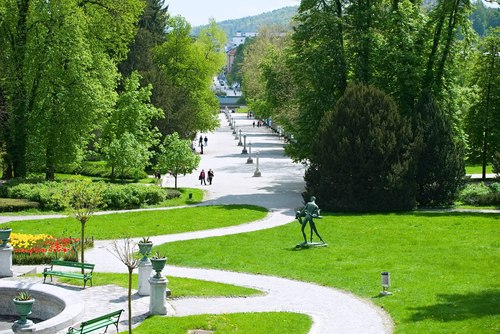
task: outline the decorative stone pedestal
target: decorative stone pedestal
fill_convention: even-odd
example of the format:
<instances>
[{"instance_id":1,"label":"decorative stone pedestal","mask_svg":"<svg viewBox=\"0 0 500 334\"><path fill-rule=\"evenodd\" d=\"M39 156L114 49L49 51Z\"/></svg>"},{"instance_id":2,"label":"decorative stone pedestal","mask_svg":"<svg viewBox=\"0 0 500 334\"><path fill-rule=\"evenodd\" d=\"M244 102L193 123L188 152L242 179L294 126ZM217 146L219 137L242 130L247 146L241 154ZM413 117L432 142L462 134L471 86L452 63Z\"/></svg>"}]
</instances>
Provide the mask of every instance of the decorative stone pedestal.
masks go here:
<instances>
[{"instance_id":1,"label":"decorative stone pedestal","mask_svg":"<svg viewBox=\"0 0 500 334\"><path fill-rule=\"evenodd\" d=\"M9 245L6 247L0 247L0 277L11 277L13 276L12 263L13 247Z\"/></svg>"},{"instance_id":2,"label":"decorative stone pedestal","mask_svg":"<svg viewBox=\"0 0 500 334\"><path fill-rule=\"evenodd\" d=\"M149 315L167 315L166 302L166 287L168 280L163 277L159 279L152 277L149 280L151 291L150 298Z\"/></svg>"},{"instance_id":3,"label":"decorative stone pedestal","mask_svg":"<svg viewBox=\"0 0 500 334\"><path fill-rule=\"evenodd\" d=\"M22 324L17 321L12 325L12 331L15 333L29 332L33 332L35 329L35 323L32 321L28 319L27 320L24 324Z\"/></svg>"},{"instance_id":4,"label":"decorative stone pedestal","mask_svg":"<svg viewBox=\"0 0 500 334\"><path fill-rule=\"evenodd\" d=\"M149 280L151 276L152 271L152 267L151 263L148 258L148 260L146 261L141 261L138 268L139 275L138 286L138 294L141 296L149 296L151 293L150 285Z\"/></svg>"}]
</instances>

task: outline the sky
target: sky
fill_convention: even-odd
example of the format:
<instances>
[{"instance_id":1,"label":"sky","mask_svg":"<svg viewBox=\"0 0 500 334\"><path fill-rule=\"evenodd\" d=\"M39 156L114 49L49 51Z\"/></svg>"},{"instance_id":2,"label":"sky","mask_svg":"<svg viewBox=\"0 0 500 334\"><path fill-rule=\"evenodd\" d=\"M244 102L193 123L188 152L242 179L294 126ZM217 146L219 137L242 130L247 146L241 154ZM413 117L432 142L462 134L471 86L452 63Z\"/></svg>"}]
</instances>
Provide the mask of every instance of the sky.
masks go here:
<instances>
[{"instance_id":1,"label":"sky","mask_svg":"<svg viewBox=\"0 0 500 334\"><path fill-rule=\"evenodd\" d=\"M235 19L259 14L288 6L295 6L300 4L300 0L165 0L165 5L169 6L169 13L172 15L182 15L193 27L196 26L208 24L209 18L213 18L218 22L230 19Z\"/></svg>"}]
</instances>

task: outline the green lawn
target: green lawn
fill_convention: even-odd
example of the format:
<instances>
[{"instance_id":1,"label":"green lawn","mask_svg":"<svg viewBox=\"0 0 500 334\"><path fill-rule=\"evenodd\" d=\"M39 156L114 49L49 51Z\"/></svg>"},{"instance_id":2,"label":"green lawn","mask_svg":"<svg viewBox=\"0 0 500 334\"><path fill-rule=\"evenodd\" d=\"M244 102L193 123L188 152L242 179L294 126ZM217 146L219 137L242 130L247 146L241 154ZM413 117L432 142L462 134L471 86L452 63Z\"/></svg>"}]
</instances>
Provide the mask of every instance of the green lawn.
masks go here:
<instances>
[{"instance_id":1,"label":"green lawn","mask_svg":"<svg viewBox=\"0 0 500 334\"><path fill-rule=\"evenodd\" d=\"M263 312L261 313L239 313L216 315L200 315L184 317L168 317L154 316L145 320L143 323L133 330L134 333L154 334L186 334L189 330L198 329L211 330L218 334L282 334L304 334L308 333L312 323L311 319L307 316L302 314L282 312Z\"/></svg>"},{"instance_id":2,"label":"green lawn","mask_svg":"<svg viewBox=\"0 0 500 334\"><path fill-rule=\"evenodd\" d=\"M226 284L201 280L187 278L173 277L167 277L169 282L167 287L171 290L171 298L196 297L237 297L263 295L261 291L249 288ZM112 284L128 289L128 274L106 273L94 272L93 277L93 285L96 286ZM79 280L60 277L56 277L57 281L77 286L83 286L83 282ZM133 274L132 283L132 289L138 289L138 274ZM37 276L43 276L41 274Z\"/></svg>"},{"instance_id":3,"label":"green lawn","mask_svg":"<svg viewBox=\"0 0 500 334\"><path fill-rule=\"evenodd\" d=\"M192 207L181 209L147 211L129 212L94 216L85 224L85 235L88 237L92 236L96 239L120 239L124 237L137 237L169 234L217 228L241 224L261 219L267 215L267 210L263 208L249 205L228 205L226 206L208 206ZM74 218L60 218L58 219L49 219L11 222L7 224L17 233L26 233L37 234L44 233L58 237L78 237L80 233L80 223Z\"/></svg>"},{"instance_id":4,"label":"green lawn","mask_svg":"<svg viewBox=\"0 0 500 334\"><path fill-rule=\"evenodd\" d=\"M466 166L466 174L482 174L482 165L469 165L471 166ZM486 169L486 173L489 174L493 173L492 171L492 167L491 165L487 165Z\"/></svg>"},{"instance_id":5,"label":"green lawn","mask_svg":"<svg viewBox=\"0 0 500 334\"><path fill-rule=\"evenodd\" d=\"M406 214L328 215L317 221L319 232L330 245L325 248L295 250L294 246L301 241L299 224L295 223L277 228L244 234L166 244L159 247L161 251L169 256L169 263L176 265L213 268L275 275L313 282L350 291L355 294L374 301L388 311L395 323L397 333L500 333L500 266L500 240L498 236L499 215L452 213L408 213ZM394 296L379 298L380 287L380 275L381 271L390 271Z\"/></svg>"}]
</instances>

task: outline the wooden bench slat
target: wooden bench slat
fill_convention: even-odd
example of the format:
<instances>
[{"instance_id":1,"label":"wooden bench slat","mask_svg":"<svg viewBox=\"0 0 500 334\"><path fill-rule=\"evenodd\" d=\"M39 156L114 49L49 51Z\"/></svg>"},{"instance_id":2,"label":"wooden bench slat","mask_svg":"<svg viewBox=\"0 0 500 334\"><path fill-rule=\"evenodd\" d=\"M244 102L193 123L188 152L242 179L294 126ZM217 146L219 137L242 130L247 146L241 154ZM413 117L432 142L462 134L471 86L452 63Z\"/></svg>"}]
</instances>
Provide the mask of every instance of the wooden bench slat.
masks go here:
<instances>
[{"instance_id":1,"label":"wooden bench slat","mask_svg":"<svg viewBox=\"0 0 500 334\"><path fill-rule=\"evenodd\" d=\"M70 278L74 278L83 279L84 283L84 287L85 289L87 280L89 280L92 286L92 278L93 270L95 266L94 264L75 262L71 261L55 260L51 260L50 266L51 265L50 269L46 268L43 273L44 277L44 284L46 280L46 277L50 275L52 281L52 276L58 276ZM54 266L58 266L65 267L81 269L85 270L86 269L91 272L80 273L71 271L72 272L66 272L58 270L53 270Z\"/></svg>"},{"instance_id":2,"label":"wooden bench slat","mask_svg":"<svg viewBox=\"0 0 500 334\"><path fill-rule=\"evenodd\" d=\"M79 333L82 334L89 333L101 328L106 327L110 325L115 325L118 332L118 326L119 320L121 313L125 310L121 309L96 318L92 319L82 322L78 328L74 328L70 327L68 330L67 334L75 334Z\"/></svg>"}]
</instances>

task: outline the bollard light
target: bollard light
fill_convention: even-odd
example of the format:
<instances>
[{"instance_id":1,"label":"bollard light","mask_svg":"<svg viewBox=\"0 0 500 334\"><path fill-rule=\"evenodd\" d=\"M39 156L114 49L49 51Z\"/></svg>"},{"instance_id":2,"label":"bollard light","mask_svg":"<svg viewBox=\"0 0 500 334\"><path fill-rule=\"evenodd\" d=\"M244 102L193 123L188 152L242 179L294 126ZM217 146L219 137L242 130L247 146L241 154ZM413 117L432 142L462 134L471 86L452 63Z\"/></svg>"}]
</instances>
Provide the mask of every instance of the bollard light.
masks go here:
<instances>
[{"instance_id":1,"label":"bollard light","mask_svg":"<svg viewBox=\"0 0 500 334\"><path fill-rule=\"evenodd\" d=\"M390 286L390 273L388 272L382 272L381 275L381 280L383 291L379 294L384 295L391 295L392 293L388 291L388 290Z\"/></svg>"},{"instance_id":2,"label":"bollard light","mask_svg":"<svg viewBox=\"0 0 500 334\"><path fill-rule=\"evenodd\" d=\"M254 171L254 175L252 176L257 177L261 177L261 171L259 169L259 153L261 152L257 151L256 154L256 170Z\"/></svg>"},{"instance_id":3,"label":"bollard light","mask_svg":"<svg viewBox=\"0 0 500 334\"><path fill-rule=\"evenodd\" d=\"M241 153L242 154L248 154L246 147L246 134L243 135L244 140L243 149Z\"/></svg>"},{"instance_id":4,"label":"bollard light","mask_svg":"<svg viewBox=\"0 0 500 334\"><path fill-rule=\"evenodd\" d=\"M249 149L249 156L247 160L247 164L253 164L253 160L251 156L251 148L252 144L250 141L248 145Z\"/></svg>"}]
</instances>

